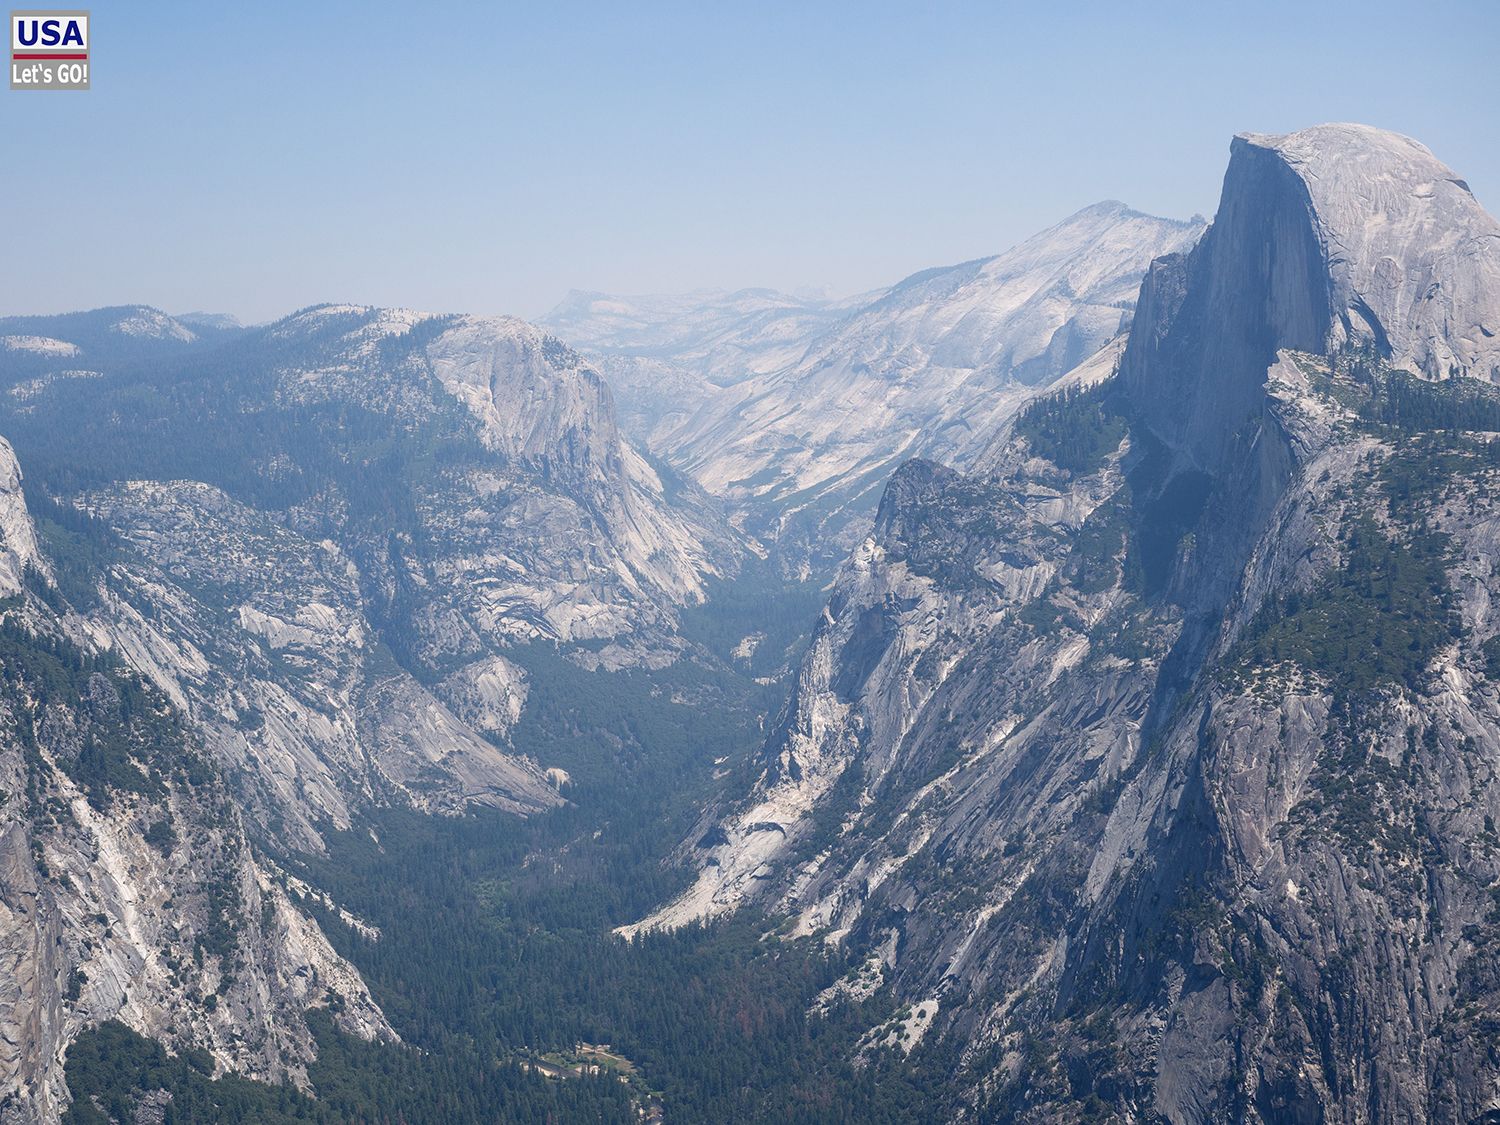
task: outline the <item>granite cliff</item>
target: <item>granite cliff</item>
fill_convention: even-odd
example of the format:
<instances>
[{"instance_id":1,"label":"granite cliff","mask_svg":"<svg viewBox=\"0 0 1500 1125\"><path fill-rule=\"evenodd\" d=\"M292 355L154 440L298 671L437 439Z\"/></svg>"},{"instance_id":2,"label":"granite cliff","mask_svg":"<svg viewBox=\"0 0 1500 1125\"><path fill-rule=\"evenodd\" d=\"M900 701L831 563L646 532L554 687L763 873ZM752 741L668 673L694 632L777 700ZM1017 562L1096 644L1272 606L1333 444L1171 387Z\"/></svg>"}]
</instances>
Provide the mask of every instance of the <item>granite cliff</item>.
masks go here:
<instances>
[{"instance_id":1,"label":"granite cliff","mask_svg":"<svg viewBox=\"0 0 1500 1125\"><path fill-rule=\"evenodd\" d=\"M975 1119L1232 1121L1477 1122L1500 1113L1496 1002L1500 693L1496 683L1497 396L1491 343L1500 309L1496 226L1458 178L1413 140L1365 127L1330 125L1282 137L1237 137L1216 222L1192 252L1158 259L1146 277L1118 375L1028 407L965 474L924 460L905 464L885 491L873 534L843 568L752 793L703 822L681 852L700 871L693 888L642 925L668 926L754 901L868 957L867 970L840 986L854 994L888 981L908 1004L894 1024L871 1028L865 1050L948 1051Z\"/></svg>"}]
</instances>

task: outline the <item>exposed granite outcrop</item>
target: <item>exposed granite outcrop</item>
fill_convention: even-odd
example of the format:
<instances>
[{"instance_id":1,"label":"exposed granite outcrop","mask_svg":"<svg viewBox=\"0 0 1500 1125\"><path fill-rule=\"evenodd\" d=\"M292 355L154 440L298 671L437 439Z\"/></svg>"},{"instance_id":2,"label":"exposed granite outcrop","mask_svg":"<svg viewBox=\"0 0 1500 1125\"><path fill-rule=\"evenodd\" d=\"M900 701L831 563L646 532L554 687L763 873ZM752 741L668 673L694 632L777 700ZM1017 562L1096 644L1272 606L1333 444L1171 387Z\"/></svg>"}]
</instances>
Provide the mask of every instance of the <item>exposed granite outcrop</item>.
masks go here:
<instances>
[{"instance_id":1,"label":"exposed granite outcrop","mask_svg":"<svg viewBox=\"0 0 1500 1125\"><path fill-rule=\"evenodd\" d=\"M1490 377L1487 326L1500 295L1489 261L1492 223L1420 145L1363 127L1328 126L1281 138L1237 139L1216 224L1193 252L1156 262L1145 280L1119 378L1079 400L1055 403L1016 423L969 475L913 461L887 487L874 533L839 578L753 794L700 826L681 854L701 869L693 889L643 924L668 926L755 900L793 915L796 929L871 951L903 1000L937 1013L922 1042L948 1042L974 1118L1048 1122L1108 1111L1129 1120L1468 1123L1500 1114L1495 888L1500 885L1500 693L1494 677L1498 475L1487 438L1500 398L1472 381L1423 384L1402 373ZM1412 297L1437 292L1440 314Z\"/></svg>"}]
</instances>

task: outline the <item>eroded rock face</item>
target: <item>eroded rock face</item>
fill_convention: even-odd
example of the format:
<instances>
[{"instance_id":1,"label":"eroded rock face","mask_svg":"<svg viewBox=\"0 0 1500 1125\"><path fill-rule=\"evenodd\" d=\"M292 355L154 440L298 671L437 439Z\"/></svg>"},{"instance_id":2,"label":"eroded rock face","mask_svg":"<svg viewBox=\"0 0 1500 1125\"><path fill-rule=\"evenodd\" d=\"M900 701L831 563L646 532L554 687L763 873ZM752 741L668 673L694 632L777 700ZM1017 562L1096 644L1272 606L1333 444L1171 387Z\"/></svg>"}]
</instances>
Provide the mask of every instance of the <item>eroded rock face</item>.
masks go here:
<instances>
[{"instance_id":1,"label":"eroded rock face","mask_svg":"<svg viewBox=\"0 0 1500 1125\"><path fill-rule=\"evenodd\" d=\"M227 1069L276 1081L301 1082L314 1050L305 1022L306 1009L334 1001L345 1030L368 1037L394 1037L356 971L336 955L321 933L247 847L241 826L225 793L209 799L202 788L170 787L166 795L125 798L104 812L95 809L63 769L49 762L21 764L7 755L4 775L24 788L9 798L0 850L0 958L5 962L0 995L0 1121L54 1121L67 1103L61 1061L75 1035L98 1022L114 1018L175 1048L202 1047ZM35 782L34 805L27 809L28 768Z\"/></svg>"},{"instance_id":2,"label":"eroded rock face","mask_svg":"<svg viewBox=\"0 0 1500 1125\"><path fill-rule=\"evenodd\" d=\"M14 596L21 591L27 568L45 569L46 565L37 547L35 529L26 508L21 486L22 473L14 452L9 443L0 438L0 597Z\"/></svg>"},{"instance_id":3,"label":"eroded rock face","mask_svg":"<svg viewBox=\"0 0 1500 1125\"><path fill-rule=\"evenodd\" d=\"M1087 1102L1133 1119L1471 1123L1500 1108L1500 1070L1488 1024L1500 1002L1493 889L1500 881L1500 693L1494 680L1498 467L1489 432L1500 427L1500 397L1473 380L1421 381L1439 355L1482 369L1485 337L1466 335L1499 299L1469 235L1490 225L1458 185L1426 193L1438 164L1405 138L1344 126L1236 142L1216 224L1193 253L1155 263L1143 287L1120 378L1022 416L967 476L923 461L906 464L887 488L872 538L843 569L753 794L701 825L682 853L701 870L693 889L644 924L673 925L754 899L794 915L797 929L870 951L905 1001L936 1013L922 1035L957 1047L973 1117L1053 1121ZM1396 307L1378 291L1390 256L1454 296L1451 339L1419 305ZM870 1043L903 1039L873 1028Z\"/></svg>"},{"instance_id":4,"label":"eroded rock face","mask_svg":"<svg viewBox=\"0 0 1500 1125\"><path fill-rule=\"evenodd\" d=\"M302 1082L314 1048L304 1017L310 1007L332 1004L344 1029L369 1038L394 1036L355 970L341 959L252 846L230 789L172 699L105 654L52 606L46 559L37 553L29 590L13 592L0 621L0 942L0 1120L26 1124L57 1120L67 1103L62 1064L68 1045L85 1027L114 1018L173 1047L204 1047L223 1068L278 1081ZM37 541L14 470L0 485L8 547Z\"/></svg>"},{"instance_id":5,"label":"eroded rock face","mask_svg":"<svg viewBox=\"0 0 1500 1125\"><path fill-rule=\"evenodd\" d=\"M84 508L119 532L132 551L117 564L100 606L85 622L96 641L148 676L191 717L216 759L236 777L259 823L283 842L319 847L319 825L348 828L354 809L373 804L399 803L434 812L454 812L473 801L523 813L551 806L557 800L537 764L505 752L477 734L380 649L362 605L357 567L332 540L310 541L206 484L134 482L82 497ZM498 656L453 673L454 692L489 732L502 738L518 716L524 691L491 682L507 667Z\"/></svg>"}]
</instances>

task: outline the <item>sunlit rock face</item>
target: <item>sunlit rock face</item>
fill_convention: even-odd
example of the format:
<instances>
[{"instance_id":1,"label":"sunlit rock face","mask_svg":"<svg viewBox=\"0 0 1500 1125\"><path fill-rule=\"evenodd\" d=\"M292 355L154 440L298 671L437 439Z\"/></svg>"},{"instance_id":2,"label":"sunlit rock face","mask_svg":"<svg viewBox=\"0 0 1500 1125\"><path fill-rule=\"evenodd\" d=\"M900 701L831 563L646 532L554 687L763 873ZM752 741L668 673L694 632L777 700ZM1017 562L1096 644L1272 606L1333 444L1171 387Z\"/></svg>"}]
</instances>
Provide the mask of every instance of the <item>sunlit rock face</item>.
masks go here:
<instances>
[{"instance_id":1,"label":"sunlit rock face","mask_svg":"<svg viewBox=\"0 0 1500 1125\"><path fill-rule=\"evenodd\" d=\"M1084 209L1000 255L918 273L888 289L839 302L809 302L761 291L668 299L626 299L577 294L549 316L549 324L566 337L603 354L603 370L626 398L653 449L741 512L744 526L780 548L791 569L815 561L820 569L840 560L867 533L881 490L898 464L915 455L967 466L1022 404L1072 370L1107 353L1106 372L1118 355L1108 350L1127 326L1142 275L1153 257L1190 248L1205 228L1200 220L1178 221L1141 214L1116 201Z\"/></svg>"},{"instance_id":2,"label":"sunlit rock face","mask_svg":"<svg viewBox=\"0 0 1500 1125\"><path fill-rule=\"evenodd\" d=\"M116 1019L175 1048L202 1047L223 1068L276 1081L302 1083L315 1046L306 1024L307 1009L331 1004L343 1029L367 1038L395 1038L356 971L340 958L251 839L234 794L181 703L99 645L87 623L62 605L20 486L20 469L8 445L0 442L0 507L6 604L0 616L0 920L0 1121L21 1125L57 1121L67 1105L62 1059L75 1036L101 1021ZM193 670L178 664L171 673L187 677Z\"/></svg>"},{"instance_id":3,"label":"sunlit rock face","mask_svg":"<svg viewBox=\"0 0 1500 1125\"><path fill-rule=\"evenodd\" d=\"M42 570L47 566L39 553L34 526L26 507L22 486L21 468L9 443L0 437L0 597L11 597L21 592L27 568Z\"/></svg>"},{"instance_id":4,"label":"sunlit rock face","mask_svg":"<svg viewBox=\"0 0 1500 1125\"><path fill-rule=\"evenodd\" d=\"M844 565L752 792L706 816L680 853L699 873L688 892L627 932L725 913L751 901L792 916L794 929L866 951L923 1020L920 1043L948 1040L975 1119L1054 1121L1086 1102L1132 1119L1467 1123L1494 1113L1500 1074L1484 1024L1500 1003L1496 972L1500 719L1495 604L1500 592L1500 466L1490 448L1500 417L1491 361L1494 225L1451 174L1414 141L1359 126L1326 126L1281 138L1237 138L1215 224L1194 250L1155 262L1145 279L1118 378L1020 415L965 473L921 460L905 464L886 488L871 538ZM906 1042L903 1027L879 1027L868 1043Z\"/></svg>"}]
</instances>

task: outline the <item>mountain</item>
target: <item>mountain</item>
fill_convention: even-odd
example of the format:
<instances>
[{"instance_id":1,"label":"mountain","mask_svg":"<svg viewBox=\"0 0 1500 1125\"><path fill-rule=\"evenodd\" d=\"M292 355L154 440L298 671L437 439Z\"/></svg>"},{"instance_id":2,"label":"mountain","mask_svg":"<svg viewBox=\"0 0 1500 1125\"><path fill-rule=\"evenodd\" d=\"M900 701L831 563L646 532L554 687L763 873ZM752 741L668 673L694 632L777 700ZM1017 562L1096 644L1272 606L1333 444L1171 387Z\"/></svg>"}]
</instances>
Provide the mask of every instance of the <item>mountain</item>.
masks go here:
<instances>
[{"instance_id":1,"label":"mountain","mask_svg":"<svg viewBox=\"0 0 1500 1125\"><path fill-rule=\"evenodd\" d=\"M44 552L21 490L21 472L9 443L0 443L0 809L0 1121L56 1121L68 1101L61 1060L76 1036L92 1025L114 1018L193 1056L209 1071L219 1066L273 1081L303 1084L314 1051L308 1009L329 1008L343 1029L365 1038L395 1038L358 974L333 948L275 867L251 841L231 787L179 708L126 663L93 643L79 619L62 609L53 560Z\"/></svg>"},{"instance_id":2,"label":"mountain","mask_svg":"<svg viewBox=\"0 0 1500 1125\"><path fill-rule=\"evenodd\" d=\"M1126 327L1142 274L1153 257L1192 246L1204 224L1153 218L1113 201L1089 207L1000 255L915 274L886 291L808 313L775 295L742 296L687 310L688 325L707 329L673 335L634 306L603 298L573 299L551 315L550 324L584 347L609 353L604 370L644 402L654 389L661 404L641 419L652 448L705 488L743 511L746 528L783 546L795 560L820 559L823 566L835 564L856 543L891 471L909 456L926 456L962 464L989 441L1003 421L1037 391L1100 352ZM679 304L665 300L650 309L662 318L685 315Z\"/></svg>"},{"instance_id":3,"label":"mountain","mask_svg":"<svg viewBox=\"0 0 1500 1125\"><path fill-rule=\"evenodd\" d=\"M806 340L845 315L860 300L841 301L793 296L766 289L747 289L735 291L709 290L686 294L621 297L574 290L540 322L587 351L667 359L698 370L714 386L729 386L751 376L776 370L799 358Z\"/></svg>"},{"instance_id":4,"label":"mountain","mask_svg":"<svg viewBox=\"0 0 1500 1125\"><path fill-rule=\"evenodd\" d=\"M700 597L704 579L719 573L736 546L703 495L646 459L618 433L607 386L575 353L522 321L433 315L349 306L321 306L242 334L220 347L173 356L159 347L145 366L88 338L67 338L71 319L0 321L0 337L20 328L54 336L77 352L21 362L0 354L0 376L10 391L0 413L14 418L13 441L37 446L32 462L62 482L198 479L304 530L369 535L382 572L383 598L410 597L431 605L437 598L419 592L437 583L481 622L478 632L569 641L611 638L647 621L669 630L673 607ZM418 575L402 561L414 553L447 558L440 571ZM81 458L72 445L78 423L101 431ZM439 644L433 634L471 626L433 621L420 626L424 645ZM350 507L364 503L390 510L380 513Z\"/></svg>"},{"instance_id":5,"label":"mountain","mask_svg":"<svg viewBox=\"0 0 1500 1125\"><path fill-rule=\"evenodd\" d=\"M623 297L574 290L540 322L587 353L598 363L616 396L622 424L630 435L655 449L704 406L722 396L725 389L754 376L774 372L798 361L810 340L842 318L860 299L843 302L801 298L763 289L731 291L711 290L688 294Z\"/></svg>"},{"instance_id":6,"label":"mountain","mask_svg":"<svg viewBox=\"0 0 1500 1125\"><path fill-rule=\"evenodd\" d=\"M749 903L789 919L782 932L822 937L862 964L826 996L829 1005L893 989L903 1008L865 1033L861 1055L927 1058L963 1094L954 1114L980 1120L1488 1121L1496 1117L1500 846L1500 809L1496 533L1500 229L1457 176L1415 141L1362 126L1328 125L1281 137L1236 137L1215 223L1191 251L1159 257L1145 277L1118 376L1037 400L970 458L967 474L925 459L906 462L884 491L872 535L843 567L751 791L699 823L679 855L698 872L693 886L629 933L731 912Z\"/></svg>"},{"instance_id":7,"label":"mountain","mask_svg":"<svg viewBox=\"0 0 1500 1125\"><path fill-rule=\"evenodd\" d=\"M558 800L537 764L500 750L526 699L526 674L498 653L473 662L438 683L425 684L393 659L366 615L356 565L334 542L303 537L211 486L195 482L135 481L82 494L78 503L115 538L109 572L85 618L93 639L147 677L188 715L220 765L230 771L251 815L281 840L316 848L322 827L346 828L360 806L394 801L429 811L456 812L472 801L523 813L547 808Z\"/></svg>"},{"instance_id":8,"label":"mountain","mask_svg":"<svg viewBox=\"0 0 1500 1125\"><path fill-rule=\"evenodd\" d=\"M52 359L94 353L111 356L116 361L164 352L181 351L230 338L241 329L233 319L195 313L178 319L150 306L120 306L75 313L4 318L0 331L0 353L6 357L8 370L15 371L28 355L36 357L39 364L48 365Z\"/></svg>"},{"instance_id":9,"label":"mountain","mask_svg":"<svg viewBox=\"0 0 1500 1125\"><path fill-rule=\"evenodd\" d=\"M1094 353L1125 326L1141 274L1152 257L1193 244L1203 224L1152 218L1110 201L1085 209L1001 255L912 275L857 311L812 345L796 364L745 386L732 406L695 420L669 446L688 470L708 488L766 498L813 492L921 449L948 456L960 452L984 423L964 416L963 407L999 397L1008 386L1046 384Z\"/></svg>"},{"instance_id":10,"label":"mountain","mask_svg":"<svg viewBox=\"0 0 1500 1125\"><path fill-rule=\"evenodd\" d=\"M704 583L735 568L739 542L701 492L649 462L618 435L607 386L573 351L523 322L322 305L207 350L174 351L177 334L164 335L151 362L110 350L113 337L69 332L105 313L23 325L75 348L37 375L38 355L0 369L12 381L0 411L30 463L64 559L69 598L97 644L120 655L190 715L218 760L240 778L251 816L279 837L317 848L322 824L344 829L360 806L390 802L449 812L476 801L525 813L557 802L539 764L508 752L508 738L526 703L528 646L563 646L586 667L670 663L685 648L675 626L680 609L703 598Z\"/></svg>"},{"instance_id":11,"label":"mountain","mask_svg":"<svg viewBox=\"0 0 1500 1125\"><path fill-rule=\"evenodd\" d=\"M1499 974L1500 534L1500 230L1461 180L1415 141L1358 125L1235 139L1215 224L1174 223L1103 203L999 257L930 272L846 303L752 291L624 300L576 293L553 316L594 358L519 320L324 304L254 328L135 306L0 322L0 661L0 1121L635 1120L1485 1122L1500 1118ZM830 589L821 574L853 542Z\"/></svg>"},{"instance_id":12,"label":"mountain","mask_svg":"<svg viewBox=\"0 0 1500 1125\"><path fill-rule=\"evenodd\" d=\"M242 322L232 314L201 311L176 314L175 320L191 329L207 333L236 331L244 328Z\"/></svg>"},{"instance_id":13,"label":"mountain","mask_svg":"<svg viewBox=\"0 0 1500 1125\"><path fill-rule=\"evenodd\" d=\"M397 1039L360 975L324 936L376 941L379 934L315 884L305 863L388 809L455 816L480 806L517 819L562 806L569 774L534 756L562 740L567 722L536 723L526 748L515 744L543 668L542 698L555 698L559 670L661 668L685 656L713 662L682 636L680 619L740 563L741 542L702 491L648 460L618 434L607 385L574 351L522 321L323 305L262 327L207 337L145 307L1 321L0 385L0 422L16 445L0 444L0 797L6 808L0 862L0 1121L56 1120L66 1100L61 1059L75 1038L112 1019L216 1069L302 1086L329 1030L313 1031L308 1009L328 1009L334 1030L377 1042Z\"/></svg>"}]
</instances>

